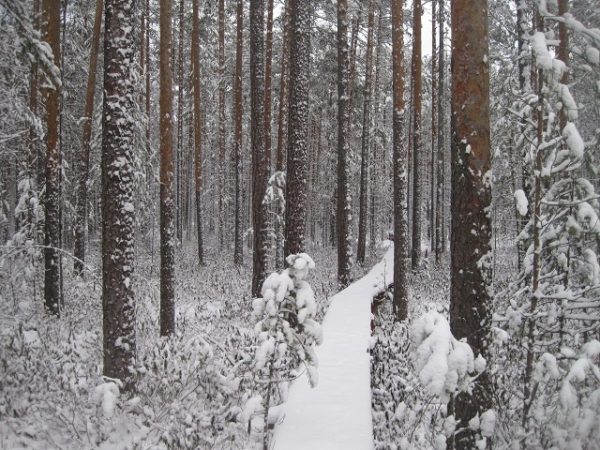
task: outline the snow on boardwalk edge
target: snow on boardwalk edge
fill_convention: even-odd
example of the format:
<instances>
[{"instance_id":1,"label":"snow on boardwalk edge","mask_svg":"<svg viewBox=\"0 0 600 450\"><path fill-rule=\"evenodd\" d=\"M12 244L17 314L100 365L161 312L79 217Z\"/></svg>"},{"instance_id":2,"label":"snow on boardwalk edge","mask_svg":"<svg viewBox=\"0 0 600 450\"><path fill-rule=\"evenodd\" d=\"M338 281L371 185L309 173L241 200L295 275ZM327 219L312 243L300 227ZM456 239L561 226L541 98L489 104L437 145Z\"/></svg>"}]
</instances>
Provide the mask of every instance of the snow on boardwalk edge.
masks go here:
<instances>
[{"instance_id":1,"label":"snow on boardwalk edge","mask_svg":"<svg viewBox=\"0 0 600 450\"><path fill-rule=\"evenodd\" d=\"M276 426L271 447L277 450L354 450L368 450L373 448L370 377L370 356L368 350L371 337L371 300L393 282L393 248L391 242L382 260L372 268L368 274L333 297L323 322L324 343L316 349L319 365L319 382L316 388L311 389L305 374L292 383L287 401L283 406L283 421Z\"/></svg>"}]
</instances>

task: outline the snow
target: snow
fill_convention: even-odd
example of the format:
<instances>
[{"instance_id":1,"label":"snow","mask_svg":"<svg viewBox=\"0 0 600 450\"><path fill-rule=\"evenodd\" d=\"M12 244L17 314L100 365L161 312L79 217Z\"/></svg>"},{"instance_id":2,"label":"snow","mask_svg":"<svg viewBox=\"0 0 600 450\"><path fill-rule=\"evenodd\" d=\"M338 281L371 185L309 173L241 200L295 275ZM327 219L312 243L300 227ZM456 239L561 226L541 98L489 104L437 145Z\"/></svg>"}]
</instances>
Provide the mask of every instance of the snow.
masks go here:
<instances>
[{"instance_id":1,"label":"snow","mask_svg":"<svg viewBox=\"0 0 600 450\"><path fill-rule=\"evenodd\" d=\"M367 275L333 297L330 306L322 324L323 344L315 349L319 363L319 383L314 389L310 388L306 372L292 384L287 402L282 405L283 422L275 429L272 441L276 450L337 450L367 450L373 448L370 376L370 355L368 351L371 340L371 303L373 296L383 291L393 281L393 246L390 245L381 262L374 266Z\"/></svg>"},{"instance_id":2,"label":"snow","mask_svg":"<svg viewBox=\"0 0 600 450\"><path fill-rule=\"evenodd\" d=\"M517 210L522 217L523 215L523 217L527 215L528 207L528 201L526 196L523 190L519 189L514 192L514 197L516 202L516 206Z\"/></svg>"}]
</instances>

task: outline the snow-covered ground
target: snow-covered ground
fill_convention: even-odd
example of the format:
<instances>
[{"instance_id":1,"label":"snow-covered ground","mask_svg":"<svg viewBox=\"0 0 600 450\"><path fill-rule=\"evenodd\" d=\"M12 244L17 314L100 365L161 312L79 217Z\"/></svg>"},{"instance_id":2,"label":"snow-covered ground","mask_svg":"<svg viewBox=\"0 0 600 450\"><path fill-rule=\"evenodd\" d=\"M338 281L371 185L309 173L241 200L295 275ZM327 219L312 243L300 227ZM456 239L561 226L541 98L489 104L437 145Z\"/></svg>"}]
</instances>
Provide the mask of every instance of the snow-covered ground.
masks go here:
<instances>
[{"instance_id":1,"label":"snow-covered ground","mask_svg":"<svg viewBox=\"0 0 600 450\"><path fill-rule=\"evenodd\" d=\"M310 449L315 450L355 449L366 450L373 448L373 433L371 409L370 360L369 348L371 343L371 302L373 297L383 291L393 281L393 247L390 246L381 261L373 267L367 275L333 297L323 322L323 344L316 349L319 362L319 381L315 389L311 388L305 374L298 378L291 386L288 399L282 408L282 422L276 427L272 441L276 450Z\"/></svg>"}]
</instances>

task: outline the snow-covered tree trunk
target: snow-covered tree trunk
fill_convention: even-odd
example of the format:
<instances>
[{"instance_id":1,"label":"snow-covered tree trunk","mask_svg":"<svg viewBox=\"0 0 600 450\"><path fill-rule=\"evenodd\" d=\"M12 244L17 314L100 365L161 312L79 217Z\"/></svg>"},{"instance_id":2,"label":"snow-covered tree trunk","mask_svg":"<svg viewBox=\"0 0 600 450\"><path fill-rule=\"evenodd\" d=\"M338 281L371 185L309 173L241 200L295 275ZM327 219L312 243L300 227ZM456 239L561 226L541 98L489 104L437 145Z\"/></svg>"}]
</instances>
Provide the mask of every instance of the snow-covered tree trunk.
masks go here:
<instances>
[{"instance_id":1,"label":"snow-covered tree trunk","mask_svg":"<svg viewBox=\"0 0 600 450\"><path fill-rule=\"evenodd\" d=\"M175 307L174 303L175 263L175 209L173 187L173 115L172 74L171 60L172 56L172 0L160 0L160 147L160 236L161 240L160 301L160 332L162 336L171 335L175 330Z\"/></svg>"},{"instance_id":2,"label":"snow-covered tree trunk","mask_svg":"<svg viewBox=\"0 0 600 450\"><path fill-rule=\"evenodd\" d=\"M79 274L82 272L85 259L85 245L87 225L87 208L88 198L87 198L91 141L96 79L97 64L103 9L103 0L96 0L96 5L89 64L83 125L82 151L78 160L77 189L77 199L74 232L74 273Z\"/></svg>"},{"instance_id":3,"label":"snow-covered tree trunk","mask_svg":"<svg viewBox=\"0 0 600 450\"><path fill-rule=\"evenodd\" d=\"M438 81L437 96L437 156L436 179L437 183L436 204L436 230L435 234L436 240L435 246L436 262L440 263L446 247L445 238L444 213L444 195L445 173L445 137L444 126L445 122L444 107L445 77L445 67L444 28L445 23L444 16L444 0L438 0L438 13L437 18L439 34L438 55L438 68L437 77Z\"/></svg>"},{"instance_id":4,"label":"snow-covered tree trunk","mask_svg":"<svg viewBox=\"0 0 600 450\"><path fill-rule=\"evenodd\" d=\"M276 157L276 171L284 171L285 151L287 148L288 128L288 99L289 95L288 91L289 65L290 35L291 19L290 12L291 6L290 4L291 0L285 0L283 23L282 50L279 98L277 150Z\"/></svg>"},{"instance_id":5,"label":"snow-covered tree trunk","mask_svg":"<svg viewBox=\"0 0 600 450\"><path fill-rule=\"evenodd\" d=\"M291 0L290 87L287 170L286 196L289 200L286 205L284 254L287 255L305 252L308 164L308 145L306 140L308 129L308 93L310 54L310 22L311 2L307 0Z\"/></svg>"},{"instance_id":6,"label":"snow-covered tree trunk","mask_svg":"<svg viewBox=\"0 0 600 450\"><path fill-rule=\"evenodd\" d=\"M192 0L193 17L192 20L192 39L191 52L193 79L193 105L194 127L194 168L195 190L196 220L198 261L200 265L204 265L203 235L202 228L202 122L201 98L200 65L200 24L198 0Z\"/></svg>"},{"instance_id":7,"label":"snow-covered tree trunk","mask_svg":"<svg viewBox=\"0 0 600 450\"><path fill-rule=\"evenodd\" d=\"M270 155L266 154L264 150L264 42L265 21L264 14L264 0L250 0L250 58L251 124L252 172L252 221L254 234L252 295L257 298L260 294L260 288L267 274L266 264L268 239L267 206L263 201L267 186Z\"/></svg>"},{"instance_id":8,"label":"snow-covered tree trunk","mask_svg":"<svg viewBox=\"0 0 600 450\"><path fill-rule=\"evenodd\" d=\"M236 57L234 87L234 99L235 121L233 158L235 185L235 218L234 259L235 265L241 265L243 261L243 240L242 219L243 209L242 186L242 170L241 153L242 149L243 115L242 79L243 75L243 0L237 0L236 11Z\"/></svg>"},{"instance_id":9,"label":"snow-covered tree trunk","mask_svg":"<svg viewBox=\"0 0 600 450\"><path fill-rule=\"evenodd\" d=\"M104 93L102 123L102 243L104 370L104 376L120 379L128 390L134 389L130 368L134 363L136 342L135 337L135 300L133 288L134 246L135 225L133 156L134 152L134 101L135 39L133 33L136 16L133 0L105 0L104 75Z\"/></svg>"},{"instance_id":10,"label":"snow-covered tree trunk","mask_svg":"<svg viewBox=\"0 0 600 450\"><path fill-rule=\"evenodd\" d=\"M365 76L363 107L362 145L361 158L360 183L359 212L358 247L357 252L357 263L364 265L366 252L367 218L369 179L369 173L371 164L369 156L370 150L371 116L372 74L374 19L374 9L373 0L370 0L369 5Z\"/></svg>"},{"instance_id":11,"label":"snow-covered tree trunk","mask_svg":"<svg viewBox=\"0 0 600 450\"><path fill-rule=\"evenodd\" d=\"M411 258L411 266L413 270L418 269L421 263L421 253L422 215L421 156L422 151L421 146L422 137L421 134L422 84L421 75L422 70L421 27L421 21L422 11L421 0L413 0L413 41L411 66L412 92L412 121L411 125L412 145L412 183L413 187L412 192L412 235Z\"/></svg>"},{"instance_id":12,"label":"snow-covered tree trunk","mask_svg":"<svg viewBox=\"0 0 600 450\"><path fill-rule=\"evenodd\" d=\"M45 175L45 194L44 198L45 212L45 241L44 258L45 262L44 291L45 306L48 312L55 315L59 315L62 302L62 280L60 267L61 263L60 249L61 245L60 196L60 175L59 120L60 98L62 86L55 80L51 83L48 79L43 85L42 93L44 102L46 106L46 152ZM44 0L42 4L42 37L49 46L53 56L54 65L60 70L61 57L60 32L60 0Z\"/></svg>"},{"instance_id":13,"label":"snow-covered tree trunk","mask_svg":"<svg viewBox=\"0 0 600 450\"><path fill-rule=\"evenodd\" d=\"M219 0L218 5L218 86L218 140L219 154L218 177L218 235L219 247L223 249L226 230L227 216L224 199L226 192L226 172L225 165L226 149L225 144L226 128L225 105L225 92L226 88L225 71L225 7L224 0Z\"/></svg>"},{"instance_id":14,"label":"snow-covered tree trunk","mask_svg":"<svg viewBox=\"0 0 600 450\"><path fill-rule=\"evenodd\" d=\"M351 195L349 189L349 154L348 141L349 121L348 98L349 93L348 72L348 53L347 30L348 25L347 12L347 0L338 0L337 9L337 53L338 59L337 76L338 104L337 118L338 124L337 163L337 205L336 212L337 224L336 229L338 264L338 283L341 287L345 287L350 283L351 251L352 240L351 235Z\"/></svg>"},{"instance_id":15,"label":"snow-covered tree trunk","mask_svg":"<svg viewBox=\"0 0 600 450\"><path fill-rule=\"evenodd\" d=\"M403 23L403 0L392 0L391 6L392 10L392 44L393 84L393 190L394 250L394 288L393 309L397 320L404 320L408 319L407 272L406 259L408 238L407 209L406 193L407 185L407 156L406 149L403 145L404 121L404 87L405 81L404 60Z\"/></svg>"},{"instance_id":16,"label":"snow-covered tree trunk","mask_svg":"<svg viewBox=\"0 0 600 450\"><path fill-rule=\"evenodd\" d=\"M431 36L432 42L431 53L431 135L430 190L430 213L429 218L430 240L430 245L431 257L436 247L436 222L437 218L436 211L436 153L437 149L436 145L437 135L437 99L438 95L437 86L437 29L437 0L432 0L432 32Z\"/></svg>"},{"instance_id":17,"label":"snow-covered tree trunk","mask_svg":"<svg viewBox=\"0 0 600 450\"><path fill-rule=\"evenodd\" d=\"M450 315L452 332L457 339L465 338L475 353L487 358L491 320L491 298L493 294L491 271L491 195L492 183L490 132L487 0L456 0L452 5L451 15L452 19L452 165L451 294ZM450 404L449 414L453 414L457 422L457 431L449 441L449 448L464 449L474 448L479 437L478 430L469 427L470 419L488 410L491 405L491 397L488 374L484 372L476 379L472 393L459 393Z\"/></svg>"}]
</instances>

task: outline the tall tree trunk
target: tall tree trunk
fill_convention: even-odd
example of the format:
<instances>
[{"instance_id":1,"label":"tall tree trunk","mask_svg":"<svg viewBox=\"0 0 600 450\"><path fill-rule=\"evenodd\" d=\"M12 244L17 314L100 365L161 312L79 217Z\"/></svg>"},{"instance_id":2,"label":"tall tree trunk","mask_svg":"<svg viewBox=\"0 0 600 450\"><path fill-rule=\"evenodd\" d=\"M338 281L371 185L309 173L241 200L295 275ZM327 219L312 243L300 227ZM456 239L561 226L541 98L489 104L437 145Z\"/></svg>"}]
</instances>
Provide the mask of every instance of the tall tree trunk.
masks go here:
<instances>
[{"instance_id":1,"label":"tall tree trunk","mask_svg":"<svg viewBox=\"0 0 600 450\"><path fill-rule=\"evenodd\" d=\"M160 304L160 333L162 337L172 334L175 330L175 307L174 302L175 264L175 216L173 190L173 134L172 125L173 108L172 81L172 0L160 0L160 143L160 223L161 257Z\"/></svg>"},{"instance_id":2,"label":"tall tree trunk","mask_svg":"<svg viewBox=\"0 0 600 450\"><path fill-rule=\"evenodd\" d=\"M252 158L252 210L254 237L253 273L252 286L252 295L259 298L262 284L266 276L266 265L268 234L266 204L263 200L267 186L267 177L270 155L264 153L264 33L265 29L264 16L264 0L250 0L250 67L251 97L251 136Z\"/></svg>"},{"instance_id":3,"label":"tall tree trunk","mask_svg":"<svg viewBox=\"0 0 600 450\"><path fill-rule=\"evenodd\" d=\"M94 23L90 54L83 126L83 137L82 142L83 148L78 162L77 207L75 218L74 249L74 271L76 275L82 272L85 259L85 250L87 222L87 186L89 175L90 148L93 118L96 77L98 50L99 48L101 26L103 10L103 0L96 0L96 6Z\"/></svg>"},{"instance_id":4,"label":"tall tree trunk","mask_svg":"<svg viewBox=\"0 0 600 450\"><path fill-rule=\"evenodd\" d=\"M145 46L145 93L145 101L146 123L145 129L146 133L146 151L148 160L147 165L149 168L149 163L152 155L151 144L150 121L151 90L150 65L150 7L149 0L145 0L145 23L146 27L145 38L145 43L142 44ZM147 177L148 186L152 177L148 168Z\"/></svg>"},{"instance_id":5,"label":"tall tree trunk","mask_svg":"<svg viewBox=\"0 0 600 450\"><path fill-rule=\"evenodd\" d=\"M193 78L193 96L194 136L194 168L195 190L196 218L198 259L200 267L204 265L203 237L202 228L202 148L201 144L202 134L201 88L200 77L200 35L199 0L192 0L193 8L191 58L192 62Z\"/></svg>"},{"instance_id":6,"label":"tall tree trunk","mask_svg":"<svg viewBox=\"0 0 600 450\"><path fill-rule=\"evenodd\" d=\"M393 307L396 319L402 321L408 319L407 276L406 258L408 241L407 206L406 198L407 178L407 153L403 145L404 119L404 88L405 78L403 62L404 58L403 25L403 0L392 0L391 6L392 10L392 37L393 91L393 182L394 256L394 292Z\"/></svg>"},{"instance_id":7,"label":"tall tree trunk","mask_svg":"<svg viewBox=\"0 0 600 450\"><path fill-rule=\"evenodd\" d=\"M177 95L177 145L175 157L176 163L175 167L176 171L175 181L176 180L175 206L176 222L176 232L177 242L181 242L183 229L182 206L182 189L183 183L182 176L183 138L183 107L184 101L183 97L184 87L184 68L183 53L184 29L185 25L184 18L184 0L179 0L179 19L178 60L178 75L177 82L178 86Z\"/></svg>"},{"instance_id":8,"label":"tall tree trunk","mask_svg":"<svg viewBox=\"0 0 600 450\"><path fill-rule=\"evenodd\" d=\"M236 33L236 63L235 68L234 91L235 128L234 143L234 160L235 192L235 232L234 255L234 261L237 266L243 264L243 229L242 216L243 212L242 183L242 163L241 159L243 122L243 98L242 93L243 71L243 0L237 0L236 13L237 30Z\"/></svg>"},{"instance_id":9,"label":"tall tree trunk","mask_svg":"<svg viewBox=\"0 0 600 450\"><path fill-rule=\"evenodd\" d=\"M445 239L446 233L445 228L444 201L445 169L445 136L444 123L445 117L444 113L445 69L444 28L445 21L444 18L444 0L438 0L438 27L439 32L438 63L437 127L437 184L436 207L436 244L435 248L436 256L436 262L440 265L446 246Z\"/></svg>"},{"instance_id":10,"label":"tall tree trunk","mask_svg":"<svg viewBox=\"0 0 600 450\"><path fill-rule=\"evenodd\" d=\"M218 178L218 231L219 247L223 249L226 223L226 215L224 197L226 193L226 184L225 155L226 151L225 146L226 125L225 112L225 11L224 0L219 0L218 9L218 39L219 43L218 52L218 81L219 85L218 94L218 139L219 155Z\"/></svg>"},{"instance_id":11,"label":"tall tree trunk","mask_svg":"<svg viewBox=\"0 0 600 450\"><path fill-rule=\"evenodd\" d=\"M348 140L349 120L348 97L348 53L347 30L347 0L338 0L337 7L337 47L338 63L337 74L338 96L338 123L337 174L337 209L336 213L337 223L336 231L338 262L338 283L341 288L348 286L351 280L350 270L351 266L351 246L352 242L351 233L351 201L349 187L349 155Z\"/></svg>"},{"instance_id":12,"label":"tall tree trunk","mask_svg":"<svg viewBox=\"0 0 600 450\"><path fill-rule=\"evenodd\" d=\"M132 281L134 262L135 213L134 208L134 169L133 165L134 151L134 60L135 40L133 33L136 20L133 0L105 0L104 67L104 93L102 123L102 243L104 372L105 376L122 380L127 391L134 388L130 368L135 364L135 300Z\"/></svg>"},{"instance_id":13,"label":"tall tree trunk","mask_svg":"<svg viewBox=\"0 0 600 450\"><path fill-rule=\"evenodd\" d=\"M291 38L289 128L287 168L286 197L288 201L286 207L284 256L305 252L305 247L308 164L308 151L306 139L308 132L308 92L310 53L310 18L311 4L310 0L291 0Z\"/></svg>"},{"instance_id":14,"label":"tall tree trunk","mask_svg":"<svg viewBox=\"0 0 600 450\"><path fill-rule=\"evenodd\" d=\"M369 2L368 23L368 30L365 73L364 98L363 105L362 146L360 181L359 214L358 247L357 254L357 263L363 265L365 261L366 251L367 218L368 200L369 168L370 164L369 157L370 143L371 121L372 74L373 44L374 16L374 7L373 0Z\"/></svg>"},{"instance_id":15,"label":"tall tree trunk","mask_svg":"<svg viewBox=\"0 0 600 450\"><path fill-rule=\"evenodd\" d=\"M422 228L421 209L422 205L421 164L421 123L422 89L421 75L422 69L421 30L421 23L422 11L421 0L413 0L413 45L411 71L412 75L412 111L413 117L411 129L412 136L413 188L412 192L413 196L412 209L412 240L411 263L412 269L415 270L419 268L421 260L421 238Z\"/></svg>"},{"instance_id":16,"label":"tall tree trunk","mask_svg":"<svg viewBox=\"0 0 600 450\"><path fill-rule=\"evenodd\" d=\"M557 58L565 63L566 66L569 66L569 38L567 26L564 22L559 22L558 29L559 27L559 44L557 54ZM569 0L558 0L558 16L564 16L569 10ZM568 120L568 112L564 106L560 110L559 125L562 132ZM565 70L560 81L563 84L567 85L569 77L568 72Z\"/></svg>"},{"instance_id":17,"label":"tall tree trunk","mask_svg":"<svg viewBox=\"0 0 600 450\"><path fill-rule=\"evenodd\" d=\"M379 125L375 126L373 144L373 161L371 173L371 194L370 217L371 236L370 243L370 250L372 255L375 255L376 242L379 231L379 214L380 209L379 204L379 181L381 163L379 151L380 143L380 130ZM374 100L374 123L379 124L380 102L380 85L382 42L382 25L383 13L379 7L378 25L375 64L375 76L373 92Z\"/></svg>"},{"instance_id":18,"label":"tall tree trunk","mask_svg":"<svg viewBox=\"0 0 600 450\"><path fill-rule=\"evenodd\" d=\"M282 46L281 73L280 77L278 131L276 162L276 171L283 171L285 155L285 149L287 148L288 102L289 55L290 43L290 28L291 24L290 9L290 0L285 0L283 29Z\"/></svg>"},{"instance_id":19,"label":"tall tree trunk","mask_svg":"<svg viewBox=\"0 0 600 450\"><path fill-rule=\"evenodd\" d=\"M436 41L437 37L437 0L432 0L432 36L431 75L431 145L430 184L430 210L429 225L430 233L430 249L432 257L436 244L436 163L437 113L437 97L438 93L437 88L437 45Z\"/></svg>"},{"instance_id":20,"label":"tall tree trunk","mask_svg":"<svg viewBox=\"0 0 600 450\"><path fill-rule=\"evenodd\" d=\"M62 283L60 271L60 250L61 234L60 211L60 160L59 137L59 117L61 86L46 82L42 91L43 98L46 106L46 152L45 179L46 183L44 200L45 210L45 247L44 251L45 265L45 286L44 290L45 306L48 312L57 316L60 314ZM52 52L55 66L60 69L61 65L60 26L60 0L43 0L42 37L49 45Z\"/></svg>"},{"instance_id":21,"label":"tall tree trunk","mask_svg":"<svg viewBox=\"0 0 600 450\"><path fill-rule=\"evenodd\" d=\"M272 147L271 137L272 115L271 111L272 95L272 66L273 44L273 0L267 0L266 48L265 51L265 95L264 106L265 148L265 152L271 155Z\"/></svg>"},{"instance_id":22,"label":"tall tree trunk","mask_svg":"<svg viewBox=\"0 0 600 450\"><path fill-rule=\"evenodd\" d=\"M490 138L487 0L455 0L452 4L452 110L451 120L452 132L452 168L451 293L450 316L452 332L457 339L466 338L475 355L480 354L487 359L491 322L491 307L492 285L491 268L492 258L491 249L492 227L490 214L491 202L491 157ZM449 442L449 448L464 449L476 448L475 441L480 439L480 433L469 426L469 422L475 415L480 415L491 407L490 385L489 374L485 371L475 380L472 392L459 393L450 405L449 413L454 415L457 421L457 431Z\"/></svg>"}]
</instances>

